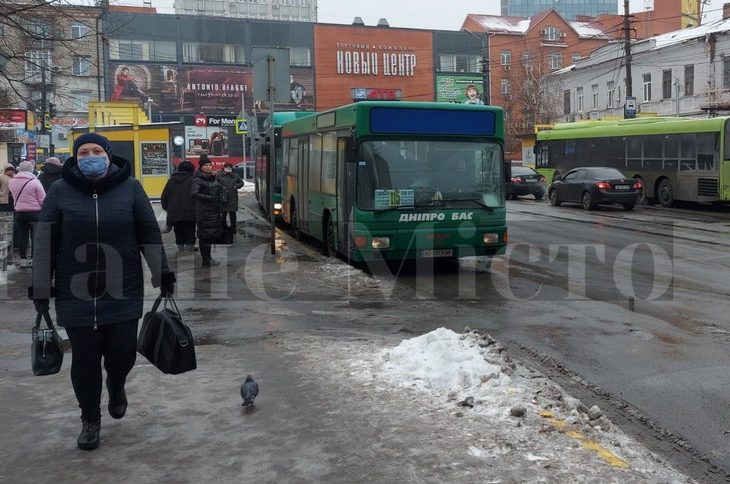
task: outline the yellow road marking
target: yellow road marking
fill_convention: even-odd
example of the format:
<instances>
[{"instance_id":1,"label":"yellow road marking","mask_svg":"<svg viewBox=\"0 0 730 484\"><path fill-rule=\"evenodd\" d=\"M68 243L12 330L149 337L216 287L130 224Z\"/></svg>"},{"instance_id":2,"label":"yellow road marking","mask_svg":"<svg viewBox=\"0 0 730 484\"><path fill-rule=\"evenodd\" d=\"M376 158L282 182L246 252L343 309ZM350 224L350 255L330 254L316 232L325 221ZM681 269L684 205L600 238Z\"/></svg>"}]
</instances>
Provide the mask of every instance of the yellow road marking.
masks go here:
<instances>
[{"instance_id":1,"label":"yellow road marking","mask_svg":"<svg viewBox=\"0 0 730 484\"><path fill-rule=\"evenodd\" d=\"M539 414L542 417L551 425L559 431L563 433L567 436L574 439L584 448L593 452L599 457L612 466L620 468L630 468L629 463L620 458L597 442L590 439L580 432L569 428L569 424L563 420L555 417L552 412L545 410L541 410Z\"/></svg>"}]
</instances>

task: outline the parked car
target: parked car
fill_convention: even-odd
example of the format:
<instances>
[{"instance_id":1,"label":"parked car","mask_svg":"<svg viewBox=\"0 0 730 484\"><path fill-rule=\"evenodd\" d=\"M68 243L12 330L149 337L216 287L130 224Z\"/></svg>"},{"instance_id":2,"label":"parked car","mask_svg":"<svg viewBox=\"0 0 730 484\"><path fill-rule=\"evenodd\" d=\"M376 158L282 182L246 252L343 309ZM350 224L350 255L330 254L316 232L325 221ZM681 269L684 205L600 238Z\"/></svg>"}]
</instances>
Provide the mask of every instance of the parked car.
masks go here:
<instances>
[{"instance_id":1,"label":"parked car","mask_svg":"<svg viewBox=\"0 0 730 484\"><path fill-rule=\"evenodd\" d=\"M548 191L548 196L551 204L557 206L564 202L580 203L585 210L591 210L601 204L620 204L627 210L633 209L641 195L643 187L641 181L626 177L618 169L602 167L578 167L569 171L564 175L556 177Z\"/></svg>"},{"instance_id":2,"label":"parked car","mask_svg":"<svg viewBox=\"0 0 730 484\"><path fill-rule=\"evenodd\" d=\"M512 166L511 171L511 179L507 186L507 199L516 199L520 196L525 195L533 195L537 201L544 198L546 191L545 177L541 175L533 169L525 166Z\"/></svg>"}]
</instances>

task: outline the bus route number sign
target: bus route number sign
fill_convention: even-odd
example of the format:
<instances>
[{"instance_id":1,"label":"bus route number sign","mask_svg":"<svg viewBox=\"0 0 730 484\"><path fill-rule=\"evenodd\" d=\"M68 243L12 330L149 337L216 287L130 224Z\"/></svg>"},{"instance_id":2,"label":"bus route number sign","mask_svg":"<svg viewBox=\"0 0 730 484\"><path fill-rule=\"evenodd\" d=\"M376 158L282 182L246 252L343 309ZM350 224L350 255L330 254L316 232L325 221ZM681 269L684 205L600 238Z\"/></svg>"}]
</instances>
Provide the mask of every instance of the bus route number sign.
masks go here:
<instances>
[{"instance_id":1,"label":"bus route number sign","mask_svg":"<svg viewBox=\"0 0 730 484\"><path fill-rule=\"evenodd\" d=\"M376 209L384 209L392 207L407 206L414 206L414 189L390 190L385 190L381 189L379 190L375 190L374 204Z\"/></svg>"}]
</instances>

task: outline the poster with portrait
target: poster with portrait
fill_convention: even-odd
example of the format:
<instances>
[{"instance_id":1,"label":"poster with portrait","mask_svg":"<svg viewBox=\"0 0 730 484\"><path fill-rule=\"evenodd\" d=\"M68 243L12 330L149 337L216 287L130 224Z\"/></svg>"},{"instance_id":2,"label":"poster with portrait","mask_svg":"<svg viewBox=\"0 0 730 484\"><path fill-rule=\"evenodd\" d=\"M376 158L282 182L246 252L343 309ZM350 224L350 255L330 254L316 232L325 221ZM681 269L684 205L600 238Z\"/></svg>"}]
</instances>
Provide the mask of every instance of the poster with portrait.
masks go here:
<instances>
[{"instance_id":1,"label":"poster with portrait","mask_svg":"<svg viewBox=\"0 0 730 484\"><path fill-rule=\"evenodd\" d=\"M481 104L482 97L483 81L481 75L448 75L440 74L436 76L436 100L439 102L445 102L465 104Z\"/></svg>"},{"instance_id":2,"label":"poster with portrait","mask_svg":"<svg viewBox=\"0 0 730 484\"><path fill-rule=\"evenodd\" d=\"M168 146L166 142L140 142L142 153L141 160L142 176L165 176L169 175L169 167Z\"/></svg>"}]
</instances>

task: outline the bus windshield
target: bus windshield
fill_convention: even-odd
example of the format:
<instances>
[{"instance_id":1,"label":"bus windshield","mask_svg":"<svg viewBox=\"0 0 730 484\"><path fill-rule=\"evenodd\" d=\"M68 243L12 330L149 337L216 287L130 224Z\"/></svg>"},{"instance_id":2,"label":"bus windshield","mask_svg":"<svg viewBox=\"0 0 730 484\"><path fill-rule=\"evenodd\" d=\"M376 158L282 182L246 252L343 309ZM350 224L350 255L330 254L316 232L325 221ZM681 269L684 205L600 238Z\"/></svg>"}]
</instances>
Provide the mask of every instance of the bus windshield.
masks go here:
<instances>
[{"instance_id":1,"label":"bus windshield","mask_svg":"<svg viewBox=\"0 0 730 484\"><path fill-rule=\"evenodd\" d=\"M450 206L460 207L478 205L496 207L504 205L503 154L501 144L466 141L419 141L387 140L387 141L362 141L357 162L357 190L356 201L359 208L372 210L405 208L409 207Z\"/></svg>"}]
</instances>

